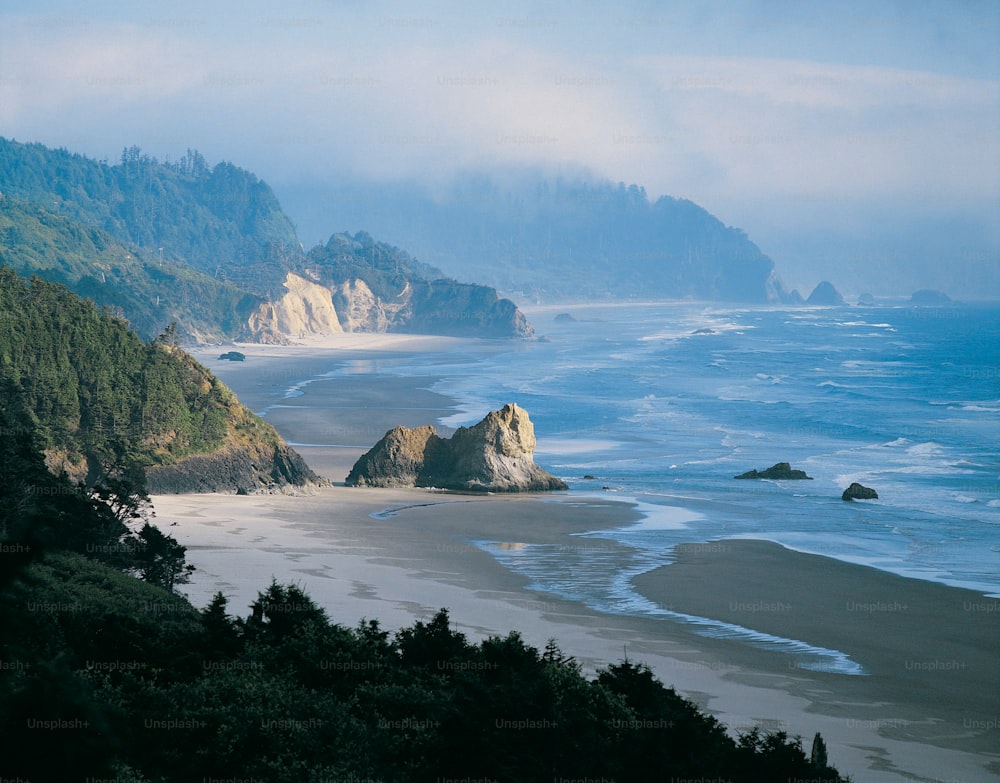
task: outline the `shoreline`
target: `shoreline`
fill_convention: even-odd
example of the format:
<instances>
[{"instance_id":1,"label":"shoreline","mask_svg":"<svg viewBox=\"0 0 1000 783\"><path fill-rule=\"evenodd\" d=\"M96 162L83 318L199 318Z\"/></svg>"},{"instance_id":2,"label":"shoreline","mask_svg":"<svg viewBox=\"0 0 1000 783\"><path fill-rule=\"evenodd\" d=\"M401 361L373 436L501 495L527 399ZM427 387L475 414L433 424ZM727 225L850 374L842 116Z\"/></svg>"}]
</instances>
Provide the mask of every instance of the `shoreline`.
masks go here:
<instances>
[{"instance_id":1,"label":"shoreline","mask_svg":"<svg viewBox=\"0 0 1000 783\"><path fill-rule=\"evenodd\" d=\"M196 605L204 605L218 589L231 599L230 612L240 615L272 579L299 584L337 622L352 626L363 618L377 618L387 631L430 619L439 608L448 607L453 626L475 640L515 630L540 650L551 637L589 673L625 657L647 663L660 678L737 732L757 726L807 738L820 731L839 770L863 780L903 781L907 774L939 774L941 779L983 780L997 737L996 716L981 708L997 675L982 671L969 655L959 659L946 641L956 630L953 617L939 621L936 633L919 642L923 661L965 660L965 670L910 669L858 677L805 670L786 654L754 648L740 642L702 637L686 626L660 618L599 612L584 604L531 589L530 580L503 567L478 541L491 540L514 551L527 544L546 544L568 554L586 553L627 564L630 548L604 539L581 537L580 533L641 523L642 515L632 504L558 496L463 496L419 490L329 487L311 496L159 496L155 499L160 524L188 549L189 561L199 567L185 591ZM870 596L878 588L880 571L793 552L768 542L734 541L732 550L713 554L720 541L682 551L675 563L634 578L644 594L667 589L672 605L689 608L704 598L709 583L716 601L753 600L740 584L767 583L777 568L808 575L816 564L800 562L803 557L824 561L826 581L847 581ZM855 625L842 628L837 642L866 662L879 655L880 638ZM934 585L898 576L897 594L911 606L923 605ZM796 596L795 605L821 613L822 595ZM812 641L807 626L790 635ZM859 620L883 621L881 615L859 613ZM974 705L962 701L969 693L979 694ZM796 626L799 618L790 611L784 620ZM692 567L701 575L692 582Z\"/></svg>"},{"instance_id":2,"label":"shoreline","mask_svg":"<svg viewBox=\"0 0 1000 783\"><path fill-rule=\"evenodd\" d=\"M983 650L965 653L967 672L930 669L930 662L960 660L935 632L928 639L919 623L907 631L915 652L908 659L928 666L889 673L880 666L866 677L814 672L789 663L789 655L695 633L695 629L662 617L611 614L531 588L531 580L504 567L495 555L516 556L518 546L535 543L627 565L632 548L612 539L579 535L646 524L674 524L682 513L711 516L713 504L675 496L669 505L581 490L542 496L464 496L409 489L381 490L334 486L303 496L162 496L154 498L161 526L189 548L189 561L199 567L192 589L205 603L218 588L232 597L231 611L237 615L273 578L299 583L337 621L353 625L363 617L376 617L389 630L430 618L440 607L450 608L453 626L475 639L516 630L539 649L552 637L589 672L627 656L648 663L657 676L738 732L757 726L810 738L816 730L824 734L834 765L857 780L986 780L1000 769L997 717L976 706L997 680L969 677ZM473 360L478 353L509 349L490 341L398 335L336 335L317 346L246 346L247 364L217 361L222 346L196 353L250 408L261 412L319 474L341 483L355 460L394 425L436 424L461 410L459 401L440 391L442 375L411 377L392 375L393 362L411 364L420 353L448 353L450 365ZM635 576L632 589L645 601L680 611L714 611L722 620L814 645L822 641L864 663L879 656L880 635L859 621L815 637L816 625L794 611L765 613L768 603L813 604L815 618L828 609L818 592L806 601L802 592L769 598L752 584L766 583L775 570L757 546L777 548L768 556L790 574L808 574L818 569L839 585L858 579L871 589L854 619L885 619L882 576L898 580L891 589L917 607L939 586L965 596L966 602L994 608L995 599L765 542L737 539L702 542L701 547L731 545L732 551L675 552L670 565ZM975 614L987 636L1000 619L986 608ZM934 630L962 635L964 626L946 614ZM923 681L936 698L910 697ZM702 558L693 570L687 558L696 553ZM511 548L490 552L483 542ZM711 596L717 601L714 609L701 604ZM729 613L730 602L744 611Z\"/></svg>"},{"instance_id":3,"label":"shoreline","mask_svg":"<svg viewBox=\"0 0 1000 783\"><path fill-rule=\"evenodd\" d=\"M301 344L286 346L236 343L198 349L191 354L235 392L242 403L274 426L289 445L301 455L314 472L336 484L343 483L357 459L393 427L435 424L443 436L451 433L437 421L458 411L456 399L430 389L441 377L429 376L418 379L380 374L378 384L371 383L371 373L421 354L498 350L495 344L478 339L413 335L346 333L302 339ZM228 350L239 350L247 356L247 362L233 362L217 358Z\"/></svg>"}]
</instances>

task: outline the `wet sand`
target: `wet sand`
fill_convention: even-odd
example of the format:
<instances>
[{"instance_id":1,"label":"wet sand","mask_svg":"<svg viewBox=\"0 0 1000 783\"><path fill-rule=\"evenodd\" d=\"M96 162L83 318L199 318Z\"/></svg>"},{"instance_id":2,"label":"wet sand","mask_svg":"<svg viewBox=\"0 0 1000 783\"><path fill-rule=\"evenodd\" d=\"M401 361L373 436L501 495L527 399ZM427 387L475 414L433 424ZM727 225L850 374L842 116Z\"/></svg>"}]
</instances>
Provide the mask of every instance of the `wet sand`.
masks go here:
<instances>
[{"instance_id":1,"label":"wet sand","mask_svg":"<svg viewBox=\"0 0 1000 783\"><path fill-rule=\"evenodd\" d=\"M672 611L702 615L844 652L866 669L864 677L803 670L791 655L700 635L694 627L663 617L612 615L535 590L474 542L486 540L515 552L521 544L548 543L577 552L583 546L626 567L633 560L630 548L606 539L582 538L575 533L628 526L642 517L632 504L574 495L467 496L419 490L333 487L302 496L166 496L154 498L158 524L189 548L189 560L199 568L186 591L201 606L219 589L231 598L230 611L241 614L272 578L301 585L338 622L352 626L364 616L394 630L449 607L454 626L474 639L515 630L540 648L552 637L589 672L627 656L647 662L661 679L717 716L735 732L758 726L802 735L807 747L816 730L827 740L831 761L857 781L984 781L1000 773L1000 658L1000 602L972 592L889 574L756 541L693 542L676 550L676 562L633 579L637 593ZM306 385L288 408L269 408L267 418L296 446L314 469L340 482L355 459L391 426L429 423L455 410L451 399L427 390L433 379L386 378L374 371ZM478 344L403 343L390 336L373 347L322 346L302 349L247 347L248 361L242 366L200 357L256 411L279 402L276 392L340 361L375 361L412 350L477 350Z\"/></svg>"}]
</instances>

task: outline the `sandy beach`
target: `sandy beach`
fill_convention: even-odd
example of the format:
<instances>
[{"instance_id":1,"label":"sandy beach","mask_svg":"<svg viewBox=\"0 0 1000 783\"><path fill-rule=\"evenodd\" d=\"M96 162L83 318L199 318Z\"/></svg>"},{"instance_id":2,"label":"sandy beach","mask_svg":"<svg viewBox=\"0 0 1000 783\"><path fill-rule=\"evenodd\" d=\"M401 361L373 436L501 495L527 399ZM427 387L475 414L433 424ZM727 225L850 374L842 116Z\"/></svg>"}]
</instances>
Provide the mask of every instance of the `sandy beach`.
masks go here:
<instances>
[{"instance_id":1,"label":"sandy beach","mask_svg":"<svg viewBox=\"0 0 1000 783\"><path fill-rule=\"evenodd\" d=\"M609 614L529 588L528 580L504 568L488 551L491 545L515 553L521 545L543 543L628 565L631 548L607 539L575 535L636 524L642 517L634 504L579 494L480 496L330 486L302 496L155 496L156 521L185 546L197 571L185 591L201 606L219 589L230 598L230 611L241 614L272 578L301 585L336 621L350 626L367 616L394 630L447 606L455 626L474 639L515 630L539 648L552 638L589 671L627 657L647 662L660 677L738 732L757 726L803 735L807 745L815 731L823 734L837 768L859 781L986 781L1000 773L1000 678L997 661L1000 602L974 592L906 578L757 541L693 542L675 551L676 562L633 579L635 591L664 609L713 618L844 652L866 670L862 677L802 669L789 654L697 634L694 627L662 617ZM282 391L341 362L381 362L409 352L492 350L488 341L345 334L307 347L238 346L249 358L245 364L217 362L218 348L195 353L255 410L261 411L295 446L317 472L340 482L355 459L391 426L430 423L454 410L453 400L428 390L434 379L385 378L374 369L300 387L301 395L285 399Z\"/></svg>"}]
</instances>

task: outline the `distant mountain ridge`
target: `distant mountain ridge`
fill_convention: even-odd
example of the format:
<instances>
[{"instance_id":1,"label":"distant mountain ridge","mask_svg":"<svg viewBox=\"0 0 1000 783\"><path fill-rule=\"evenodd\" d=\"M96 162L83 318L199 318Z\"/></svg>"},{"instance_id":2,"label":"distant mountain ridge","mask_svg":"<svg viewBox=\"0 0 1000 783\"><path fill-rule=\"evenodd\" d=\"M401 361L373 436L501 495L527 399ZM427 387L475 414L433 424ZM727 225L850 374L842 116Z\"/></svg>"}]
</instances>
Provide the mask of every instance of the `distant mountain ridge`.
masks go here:
<instances>
[{"instance_id":1,"label":"distant mountain ridge","mask_svg":"<svg viewBox=\"0 0 1000 783\"><path fill-rule=\"evenodd\" d=\"M452 186L432 193L418 185L345 186L284 196L293 212L314 225L319 204L324 220L335 219L339 226L361 226L404 246L459 279L475 279L540 300L660 298L761 303L794 302L778 278L773 262L740 229L727 226L707 210L688 200L664 196L652 201L642 187L620 183L544 179L527 175L508 185L487 176L471 175Z\"/></svg>"},{"instance_id":2,"label":"distant mountain ridge","mask_svg":"<svg viewBox=\"0 0 1000 783\"><path fill-rule=\"evenodd\" d=\"M355 254L357 263L334 263L326 252L306 253L270 187L249 172L224 161L210 168L201 155L190 150L177 163L162 163L130 146L114 166L69 152L0 138L0 189L5 205L4 260L26 275L36 273L65 284L96 301L116 307L148 337L176 319L189 338L213 340L237 338L275 342L285 339L270 314L275 303L284 300L291 310L306 309L307 302L294 301L300 288L289 275L310 279L327 289L331 309L335 289L361 290L364 300L347 302L356 312L368 308L364 318L335 317L339 329L370 328L373 324L383 331L437 330L443 334L530 337L530 327L511 302L498 307L496 292L483 286L470 298L467 284L458 284L394 247L361 235L347 238L359 246L338 256L338 261ZM320 323L285 321L297 333L311 333ZM484 312L456 312L453 307L483 305ZM432 283L436 296L414 294ZM68 254L74 257L70 265L58 257ZM48 245L48 250L40 257L35 248Z\"/></svg>"}]
</instances>

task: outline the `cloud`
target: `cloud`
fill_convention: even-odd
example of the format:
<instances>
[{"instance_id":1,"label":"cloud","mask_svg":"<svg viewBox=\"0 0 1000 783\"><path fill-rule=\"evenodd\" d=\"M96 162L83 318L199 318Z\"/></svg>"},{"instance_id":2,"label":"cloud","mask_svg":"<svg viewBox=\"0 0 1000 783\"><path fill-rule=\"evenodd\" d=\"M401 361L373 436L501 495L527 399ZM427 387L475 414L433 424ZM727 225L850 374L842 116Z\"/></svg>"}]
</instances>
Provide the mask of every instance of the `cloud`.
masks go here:
<instances>
[{"instance_id":1,"label":"cloud","mask_svg":"<svg viewBox=\"0 0 1000 783\"><path fill-rule=\"evenodd\" d=\"M997 199L997 138L1000 134L1000 90L997 83L895 69L745 57L639 56L623 61L523 45L488 27L480 38L444 45L389 45L368 41L333 47L314 35L275 37L262 47L257 38L191 36L185 26L98 23L44 27L21 20L19 31L5 40L4 72L5 132L56 140L59 130L177 153L198 144L266 171L280 160L283 177L348 173L372 178L447 177L465 168L513 165L584 166L613 179L641 182L654 192L681 192L705 199L725 194L890 195L906 192L924 198Z\"/></svg>"},{"instance_id":2,"label":"cloud","mask_svg":"<svg viewBox=\"0 0 1000 783\"><path fill-rule=\"evenodd\" d=\"M703 27L711 18L684 29L682 17L650 15L635 5L610 15L509 9L461 15L442 5L414 14L393 5L303 2L279 13L264 6L221 13L191 4L161 18L134 15L130 22L68 16L5 16L0 34L0 133L112 159L125 145L138 144L153 155L175 157L194 146L212 160L228 159L285 188L341 180L418 180L434 186L464 171L530 167L550 172L585 171L616 181L643 184L650 193L689 197L757 237L791 225L820 225L833 211L842 222L880 202L922 221L926 215L968 213L984 224L994 224L1000 200L1000 82L993 78L962 76L896 66L805 60L795 49L819 49L829 58L832 46L772 46L774 29L719 19L715 28L730 44L716 47ZM889 52L902 52L903 40L889 28L858 31L861 41L880 33ZM926 41L928 25L914 24ZM824 40L808 30L809 44Z\"/></svg>"}]
</instances>

